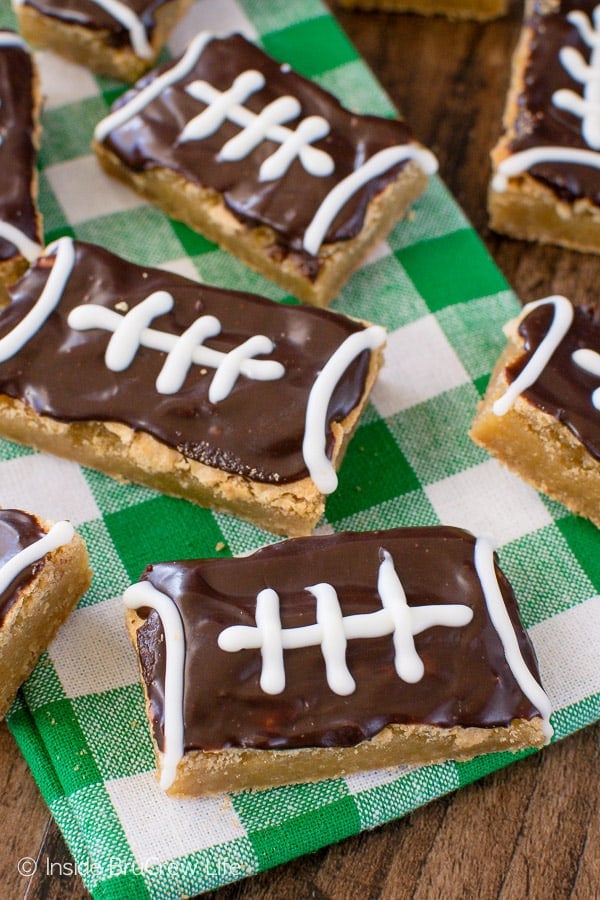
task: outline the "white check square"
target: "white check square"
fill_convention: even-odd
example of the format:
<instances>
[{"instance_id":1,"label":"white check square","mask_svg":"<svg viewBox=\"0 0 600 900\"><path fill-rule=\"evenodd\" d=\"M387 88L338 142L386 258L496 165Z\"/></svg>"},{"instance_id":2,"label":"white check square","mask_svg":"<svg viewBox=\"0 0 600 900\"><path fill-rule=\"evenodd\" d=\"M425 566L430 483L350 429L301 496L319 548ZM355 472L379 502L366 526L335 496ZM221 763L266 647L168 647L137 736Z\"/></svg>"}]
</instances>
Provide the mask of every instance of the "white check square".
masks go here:
<instances>
[{"instance_id":1,"label":"white check square","mask_svg":"<svg viewBox=\"0 0 600 900\"><path fill-rule=\"evenodd\" d=\"M380 414L386 417L423 402L441 393L468 382L469 377L434 316L429 315L400 328L388 336L387 347L384 352L386 361L372 394L373 401Z\"/></svg>"},{"instance_id":2,"label":"white check square","mask_svg":"<svg viewBox=\"0 0 600 900\"><path fill-rule=\"evenodd\" d=\"M425 487L425 491L441 522L446 525L453 525L466 528L476 535L489 535L499 546L522 537L528 533L551 524L552 520L549 512L537 493L517 477L498 464L496 460L490 459L479 465Z\"/></svg>"}]
</instances>

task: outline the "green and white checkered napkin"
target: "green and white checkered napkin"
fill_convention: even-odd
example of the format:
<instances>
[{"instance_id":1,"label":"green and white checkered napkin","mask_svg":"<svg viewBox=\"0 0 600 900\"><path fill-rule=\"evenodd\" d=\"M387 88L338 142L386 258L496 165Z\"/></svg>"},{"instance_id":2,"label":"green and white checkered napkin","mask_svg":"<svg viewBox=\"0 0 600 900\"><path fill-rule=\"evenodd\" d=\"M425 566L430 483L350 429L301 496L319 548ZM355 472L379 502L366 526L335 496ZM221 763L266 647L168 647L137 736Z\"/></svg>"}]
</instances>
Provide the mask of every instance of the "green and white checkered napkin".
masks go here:
<instances>
[{"instance_id":1,"label":"green and white checkered napkin","mask_svg":"<svg viewBox=\"0 0 600 900\"><path fill-rule=\"evenodd\" d=\"M153 755L134 656L126 638L120 596L148 562L185 557L239 554L274 540L272 536L231 517L216 514L133 485L122 485L93 471L0 440L0 504L26 508L53 519L70 518L87 542L95 575L92 588L41 661L13 708L9 723L81 870L85 883L97 898L175 898L220 886L387 821L510 762L515 757L497 754L468 763L367 773L324 783L185 802L166 798L155 783ZM491 535L498 541L501 564L514 586L555 712L552 719L557 739L600 718L600 563L598 530L527 487L471 443L466 434L478 400L504 341L500 326L517 311L517 301L458 208L436 178L408 222L399 225L344 290L334 309L385 325L390 332L385 367L344 462L337 492L329 499L323 531L448 523ZM88 147L93 128L122 88L42 53L38 55L46 101L40 186L47 241L67 233L103 245L139 263L159 265L210 283L255 291L283 301L284 293L190 230L174 222L101 173ZM334 92L350 107L392 116L393 107L319 0L199 0L169 46L177 54L197 30L240 31ZM14 24L4 2L0 25Z\"/></svg>"}]
</instances>

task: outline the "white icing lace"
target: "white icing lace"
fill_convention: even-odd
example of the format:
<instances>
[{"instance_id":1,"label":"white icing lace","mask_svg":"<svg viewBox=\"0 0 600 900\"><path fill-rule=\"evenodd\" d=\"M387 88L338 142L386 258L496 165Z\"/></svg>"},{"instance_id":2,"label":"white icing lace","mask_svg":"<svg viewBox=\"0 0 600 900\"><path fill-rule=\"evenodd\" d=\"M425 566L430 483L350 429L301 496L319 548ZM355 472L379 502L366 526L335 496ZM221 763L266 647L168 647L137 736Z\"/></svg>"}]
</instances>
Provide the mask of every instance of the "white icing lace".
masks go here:
<instances>
[{"instance_id":1,"label":"white icing lace","mask_svg":"<svg viewBox=\"0 0 600 900\"><path fill-rule=\"evenodd\" d=\"M459 627L469 624L473 615L471 608L461 604L409 607L403 587L394 567L393 559L388 551L383 550L378 576L378 590L383 609L371 613L343 616L335 588L331 584L322 583L304 588L316 598L316 623L312 625L282 629L279 614L279 596L272 588L266 588L258 594L256 605L256 626L231 625L219 634L218 645L223 651L234 652L246 649L260 649L262 658L260 685L265 694L279 694L285 689L284 650L320 645L326 668L327 684L334 693L344 696L354 692L356 684L346 664L346 646L349 639L366 639L392 635L395 653L395 668L399 678L408 683L417 683L424 676L424 666L415 648L414 636L434 626Z\"/></svg>"},{"instance_id":2,"label":"white icing lace","mask_svg":"<svg viewBox=\"0 0 600 900\"><path fill-rule=\"evenodd\" d=\"M171 294L165 291L155 291L124 315L96 304L87 304L74 308L68 316L68 325L75 330L103 329L112 332L105 354L105 365L113 372L123 371L130 366L140 346L168 353L156 381L157 393L172 394L180 391L192 365L215 368L216 372L209 387L208 398L211 403L217 403L229 396L240 374L255 380L277 380L285 374L285 368L277 361L252 359L255 355L272 353L274 343L264 335L255 335L227 353L203 346L201 341L220 334L221 324L215 316L200 316L181 336L148 328L154 318L172 311L174 301Z\"/></svg>"}]
</instances>

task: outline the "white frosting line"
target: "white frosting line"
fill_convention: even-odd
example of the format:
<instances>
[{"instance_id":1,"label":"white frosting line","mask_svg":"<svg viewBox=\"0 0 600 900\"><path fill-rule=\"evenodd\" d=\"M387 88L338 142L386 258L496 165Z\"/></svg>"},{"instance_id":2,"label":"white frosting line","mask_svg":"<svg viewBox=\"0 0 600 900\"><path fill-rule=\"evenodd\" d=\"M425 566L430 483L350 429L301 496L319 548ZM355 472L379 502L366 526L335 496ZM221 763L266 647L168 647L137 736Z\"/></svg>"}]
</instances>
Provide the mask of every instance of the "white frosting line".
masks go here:
<instances>
[{"instance_id":1,"label":"white frosting line","mask_svg":"<svg viewBox=\"0 0 600 900\"><path fill-rule=\"evenodd\" d=\"M261 689L272 696L281 693L285 687L285 673L283 657L282 630L279 612L279 597L274 590L268 588L261 591L257 596L256 615L257 632L261 641L260 645L262 661L262 666L260 682Z\"/></svg>"},{"instance_id":2,"label":"white frosting line","mask_svg":"<svg viewBox=\"0 0 600 900\"><path fill-rule=\"evenodd\" d=\"M155 53L148 39L148 36L144 24L131 8L124 3L117 0L91 0L101 7L128 30L132 47L136 56L142 59L151 59Z\"/></svg>"},{"instance_id":3,"label":"white frosting line","mask_svg":"<svg viewBox=\"0 0 600 900\"><path fill-rule=\"evenodd\" d=\"M120 127L140 112L167 88L186 76L198 61L206 46L213 37L210 32L201 32L190 43L185 53L176 65L155 79L137 94L127 103L100 121L95 129L94 136L97 141L102 142L112 129Z\"/></svg>"},{"instance_id":4,"label":"white frosting line","mask_svg":"<svg viewBox=\"0 0 600 900\"><path fill-rule=\"evenodd\" d=\"M73 525L66 521L61 521L53 525L46 535L17 553L0 567L0 593L6 590L14 580L28 567L42 559L45 555L68 543L73 539L74 533Z\"/></svg>"},{"instance_id":5,"label":"white frosting line","mask_svg":"<svg viewBox=\"0 0 600 900\"><path fill-rule=\"evenodd\" d=\"M156 589L148 582L140 582L131 586L124 592L123 599L126 608L135 610L145 607L155 610L159 615L164 633L166 649L166 663L164 693L164 729L162 763L160 785L165 791L174 783L178 764L184 754L184 732L183 709L184 687L185 643L183 624L177 607L169 597Z\"/></svg>"},{"instance_id":6,"label":"white frosting line","mask_svg":"<svg viewBox=\"0 0 600 900\"><path fill-rule=\"evenodd\" d=\"M307 404L303 445L303 457L311 478L321 493L328 494L334 491L337 485L337 476L334 468L326 453L326 422L327 412L332 395L342 376L354 359L365 350L374 350L385 343L386 335L385 330L379 326L371 326L349 336L337 349L327 362L317 377L311 389Z\"/></svg>"},{"instance_id":7,"label":"white frosting line","mask_svg":"<svg viewBox=\"0 0 600 900\"><path fill-rule=\"evenodd\" d=\"M431 152L414 144L407 144L386 148L376 153L366 162L342 180L326 195L306 231L303 242L304 249L309 253L316 256L331 224L339 212L354 194L367 183L397 164L406 160L415 160L428 176L437 172L437 161Z\"/></svg>"},{"instance_id":8,"label":"white frosting line","mask_svg":"<svg viewBox=\"0 0 600 900\"><path fill-rule=\"evenodd\" d=\"M346 647L348 639L369 639L393 634L396 673L407 683L416 683L424 676L424 667L416 651L413 636L433 626L461 627L472 621L473 611L463 604L433 605L422 607L409 607L390 554L383 549L383 558L379 568L378 589L382 602L382 609L365 614L343 617L335 587L324 582L306 588L316 599L316 624L287 629L281 629L278 594L270 588L261 591L257 597L256 626L229 626L218 635L218 647L227 652L237 652L243 649L261 649L263 664L260 683L262 690L271 694L281 693L285 688L283 650L303 648L320 645L326 668L327 684L334 693L343 696L353 693L356 687L346 662Z\"/></svg>"},{"instance_id":9,"label":"white frosting line","mask_svg":"<svg viewBox=\"0 0 600 900\"><path fill-rule=\"evenodd\" d=\"M509 179L520 174L541 163L550 162L568 163L589 166L600 170L600 154L592 150L581 149L558 146L544 146L531 148L514 154L501 161L492 182L492 189L500 194L507 190Z\"/></svg>"},{"instance_id":10,"label":"white frosting line","mask_svg":"<svg viewBox=\"0 0 600 900\"><path fill-rule=\"evenodd\" d=\"M194 353L198 346L204 343L208 338L217 336L221 330L221 325L218 319L211 315L204 315L194 321L173 345L156 380L156 390L162 394L173 394L182 389L190 367L193 363Z\"/></svg>"},{"instance_id":11,"label":"white frosting line","mask_svg":"<svg viewBox=\"0 0 600 900\"><path fill-rule=\"evenodd\" d=\"M23 319L9 332L0 341L0 362L7 360L16 354L34 335L45 322L59 303L66 284L71 274L75 258L75 253L72 239L68 237L63 237L46 249L48 254L55 249L56 253L54 264L43 290L35 304Z\"/></svg>"},{"instance_id":12,"label":"white frosting line","mask_svg":"<svg viewBox=\"0 0 600 900\"><path fill-rule=\"evenodd\" d=\"M336 590L329 583L320 583L306 588L316 599L316 620L321 632L322 638L320 642L326 669L326 680L331 690L338 695L345 696L352 694L356 688L356 684L347 666L346 659L347 641L344 626L344 621Z\"/></svg>"},{"instance_id":13,"label":"white frosting line","mask_svg":"<svg viewBox=\"0 0 600 900\"><path fill-rule=\"evenodd\" d=\"M105 354L105 363L108 369L118 372L126 370L131 364L139 348L142 333L156 317L170 312L173 307L173 296L166 291L160 290L151 294L121 317L118 325L109 340ZM78 318L83 319L86 310L89 316L93 317L94 309L92 304L76 308L82 311ZM71 326L71 317L68 322Z\"/></svg>"},{"instance_id":14,"label":"white frosting line","mask_svg":"<svg viewBox=\"0 0 600 900\"><path fill-rule=\"evenodd\" d=\"M384 550L378 576L378 590L384 608L387 609L394 622L393 638L395 651L395 665L398 676L408 683L415 683L421 680L424 674L424 666L416 650L412 628L411 611L408 605L405 592L396 572L393 561L389 552ZM469 621L472 616L472 611L465 607L469 614Z\"/></svg>"},{"instance_id":15,"label":"white frosting line","mask_svg":"<svg viewBox=\"0 0 600 900\"><path fill-rule=\"evenodd\" d=\"M201 113L189 121L180 134L179 143L203 139L213 134L228 120L241 127L242 131L223 145L218 158L225 161L237 161L246 157L266 139L282 144L276 151L264 160L259 171L259 181L275 180L283 176L295 158L299 158L306 171L317 177L326 176L333 172L334 166L332 157L324 151L311 146L312 142L326 136L330 130L329 123L321 116L311 116L301 121L293 131L282 124L298 117L302 109L300 102L290 95L279 97L267 105L257 115L243 105L250 95L262 89L265 84L265 77L257 70L247 70L236 77L230 89L222 93L204 80L194 81L184 89L189 95L208 105Z\"/></svg>"},{"instance_id":16,"label":"white frosting line","mask_svg":"<svg viewBox=\"0 0 600 900\"><path fill-rule=\"evenodd\" d=\"M29 50L25 42L21 37L21 36L13 32L12 31L0 31L0 47L18 47L25 50Z\"/></svg>"},{"instance_id":17,"label":"white frosting line","mask_svg":"<svg viewBox=\"0 0 600 900\"><path fill-rule=\"evenodd\" d=\"M589 373L600 378L600 353L587 348L575 350L572 354L572 359L574 363ZM600 410L600 386L592 394L591 400L594 407Z\"/></svg>"},{"instance_id":18,"label":"white frosting line","mask_svg":"<svg viewBox=\"0 0 600 900\"><path fill-rule=\"evenodd\" d=\"M582 39L592 50L588 65L580 52L573 47L568 46L561 49L559 56L562 65L573 79L584 85L583 98L567 88L554 93L552 100L557 107L566 110L582 119L582 134L588 145L596 150L600 149L600 6L596 6L593 12L594 28L588 16L582 11L573 11L567 15L567 20L577 28Z\"/></svg>"},{"instance_id":19,"label":"white frosting line","mask_svg":"<svg viewBox=\"0 0 600 900\"><path fill-rule=\"evenodd\" d=\"M491 622L499 637L503 647L506 660L522 692L539 711L545 735L549 742L553 732L549 719L551 711L550 701L541 686L531 673L523 658L516 635L506 608L498 582L494 562L494 548L490 540L484 537L478 537L475 545L474 560L476 571L480 580Z\"/></svg>"},{"instance_id":20,"label":"white frosting line","mask_svg":"<svg viewBox=\"0 0 600 900\"><path fill-rule=\"evenodd\" d=\"M215 316L201 316L180 336L147 327L155 317L169 312L173 305L173 296L165 291L156 291L135 306L124 316L103 306L91 303L76 307L69 313L68 324L74 330L104 329L113 332L105 354L105 364L112 371L123 371L131 364L140 346L168 353L155 384L158 394L172 394L180 390L192 364L216 369L208 394L209 402L218 403L231 393L240 374L255 380L277 380L285 374L284 366L275 360L256 360L253 356L272 352L275 344L264 335L255 335L227 353L203 346L201 342L220 333L222 325Z\"/></svg>"},{"instance_id":21,"label":"white frosting line","mask_svg":"<svg viewBox=\"0 0 600 900\"><path fill-rule=\"evenodd\" d=\"M9 223L0 221L0 237L4 239L15 246L21 256L31 263L41 255L43 249L41 245L31 239L19 229Z\"/></svg>"},{"instance_id":22,"label":"white frosting line","mask_svg":"<svg viewBox=\"0 0 600 900\"><path fill-rule=\"evenodd\" d=\"M504 394L494 402L492 409L495 415L502 416L511 408L518 396L534 384L540 376L553 355L570 328L573 318L573 306L568 299L559 294L527 304L524 308L518 321L520 321L537 308L544 305L554 305L554 314L551 326L537 349L525 367L514 381L508 387Z\"/></svg>"}]
</instances>

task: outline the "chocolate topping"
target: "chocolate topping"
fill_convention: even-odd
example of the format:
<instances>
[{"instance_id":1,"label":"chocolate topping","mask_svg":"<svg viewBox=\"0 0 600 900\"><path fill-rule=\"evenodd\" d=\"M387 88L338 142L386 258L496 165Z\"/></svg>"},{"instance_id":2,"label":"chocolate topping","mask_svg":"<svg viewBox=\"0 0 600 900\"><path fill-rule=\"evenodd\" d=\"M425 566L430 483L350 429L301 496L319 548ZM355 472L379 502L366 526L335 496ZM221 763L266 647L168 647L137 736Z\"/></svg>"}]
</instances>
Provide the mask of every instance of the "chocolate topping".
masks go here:
<instances>
[{"instance_id":1,"label":"chocolate topping","mask_svg":"<svg viewBox=\"0 0 600 900\"><path fill-rule=\"evenodd\" d=\"M98 3L88 0L24 0L26 5L36 10L39 14L60 20L64 24L82 27L94 30L102 30L107 32L107 43L111 46L118 47L129 46L131 42L128 29ZM151 35L154 27L156 10L172 0L120 0L140 18L148 35Z\"/></svg>"},{"instance_id":2,"label":"chocolate topping","mask_svg":"<svg viewBox=\"0 0 600 900\"><path fill-rule=\"evenodd\" d=\"M6 563L24 549L42 538L46 533L40 526L36 518L25 512L12 509L0 509L0 567ZM19 589L28 583L40 570L45 563L42 559L24 569L10 584L5 591L0 592L0 626L2 625L10 609L16 601Z\"/></svg>"},{"instance_id":3,"label":"chocolate topping","mask_svg":"<svg viewBox=\"0 0 600 900\"><path fill-rule=\"evenodd\" d=\"M216 750L227 747L282 748L350 746L375 735L390 723L428 723L440 726L508 726L514 718L530 719L540 714L519 688L504 656L503 646L489 618L482 588L474 566L474 537L463 530L447 527L396 529L388 532L350 533L287 541L267 547L247 558L162 563L147 567L143 579L174 600L183 620L186 650L184 699L185 749ZM350 696L340 696L329 689L320 646L284 650L286 689L275 697L260 689L261 650L222 651L217 644L218 634L233 624L255 626L256 595L267 586L279 594L282 628L315 624L315 599L305 587L326 581L335 587L344 616L381 610L382 604L376 589L381 547L390 553L410 606L464 604L474 611L470 624L460 627L431 627L415 637L415 647L426 669L422 680L411 685L395 674L393 637L348 639L346 659L357 688ZM161 621L156 611L140 610L148 617L137 633L139 654L156 742L163 750L165 647ZM496 575L524 659L531 672L538 678L534 651L519 622L516 602L508 581L496 567Z\"/></svg>"},{"instance_id":4,"label":"chocolate topping","mask_svg":"<svg viewBox=\"0 0 600 900\"><path fill-rule=\"evenodd\" d=\"M591 50L582 39L576 27L565 19L570 11L581 10L591 16L597 0L561 0L558 12L543 13L548 7L547 0L535 0L532 15L526 23L533 31L528 62L525 72L524 87L518 98L518 113L515 131L509 145L511 153L542 146L563 146L567 148L590 149L582 135L582 120L567 110L561 109L552 102L553 93L561 89L570 89L581 97L583 86L573 79L558 57L561 49L568 46L577 49L589 64ZM534 165L528 173L543 182L555 192L559 198L571 202L579 198L585 198L600 206L600 170L587 166L570 163L547 162Z\"/></svg>"},{"instance_id":5,"label":"chocolate topping","mask_svg":"<svg viewBox=\"0 0 600 900\"><path fill-rule=\"evenodd\" d=\"M75 242L76 262L60 303L37 334L16 355L0 364L0 392L25 403L36 412L63 421L117 421L148 433L192 459L260 482L277 483L293 481L308 475L302 453L307 399L317 376L336 349L350 335L363 329L363 325L329 311L281 305L255 295L209 287L161 270L139 267L93 245ZM74 332L67 323L69 312L78 305L94 303L117 311L131 309L156 290L167 290L174 298L173 311L153 319L152 329L179 335L199 316L213 313L221 322L222 332L204 344L225 353L257 333L273 340L276 349L266 358L280 361L286 370L281 380L259 381L240 375L230 395L216 404L208 401L208 389L215 371L193 364L181 390L174 394L159 394L154 386L167 354L141 346L126 371L112 372L103 359L111 333L100 328ZM12 303L0 313L0 338L16 326L32 308L47 280L56 257L42 257L11 290ZM342 420L358 405L364 390L371 355L366 350L350 365L334 391L327 413L328 424ZM333 447L333 435L328 427L328 453Z\"/></svg>"},{"instance_id":6,"label":"chocolate topping","mask_svg":"<svg viewBox=\"0 0 600 900\"><path fill-rule=\"evenodd\" d=\"M586 371L572 360L572 353L579 349L589 349L600 353L600 323L591 310L575 306L573 323L539 378L522 396L537 407L562 422L581 442L595 459L600 459L600 411L593 406L592 397L594 390L600 386L598 377ZM507 380L512 383L526 366L548 332L554 315L554 307L549 304L540 306L528 314L519 324L519 333L524 339L525 352L506 369Z\"/></svg>"},{"instance_id":7,"label":"chocolate topping","mask_svg":"<svg viewBox=\"0 0 600 900\"><path fill-rule=\"evenodd\" d=\"M36 163L36 153L34 143L34 78L32 62L29 53L20 46L0 46L0 220L16 227L32 240L39 242L40 238L32 194ZM17 248L10 242L0 237L0 260L9 260L20 254Z\"/></svg>"},{"instance_id":8,"label":"chocolate topping","mask_svg":"<svg viewBox=\"0 0 600 900\"><path fill-rule=\"evenodd\" d=\"M315 260L302 247L303 237L321 202L335 185L383 148L408 143L412 138L405 123L372 116L355 115L344 109L332 95L278 63L238 34L222 40L211 40L190 73L170 87L126 123L110 132L104 143L120 160L134 171L164 167L179 173L193 183L219 192L234 215L249 225L269 225L277 233L281 246L296 251L315 267ZM279 148L273 140L265 140L242 160L230 162L219 158L219 153L227 141L240 133L241 128L226 119L214 134L199 140L178 142L183 126L206 109L205 104L189 95L184 88L197 79L205 80L220 91L229 90L236 77L247 70L257 70L265 76L265 86L249 96L244 105L256 114L278 98L289 95L300 100L301 114L285 124L294 131L301 119L315 115L324 117L332 128L328 135L311 145L330 154L336 166L332 174L323 178L309 174L296 157L283 177L270 181L259 180L260 165ZM330 227L325 242L351 239L361 231L368 202L395 178L405 164L401 163L369 182L346 203ZM119 108L170 66L166 66L143 79L114 104L113 110Z\"/></svg>"}]
</instances>

